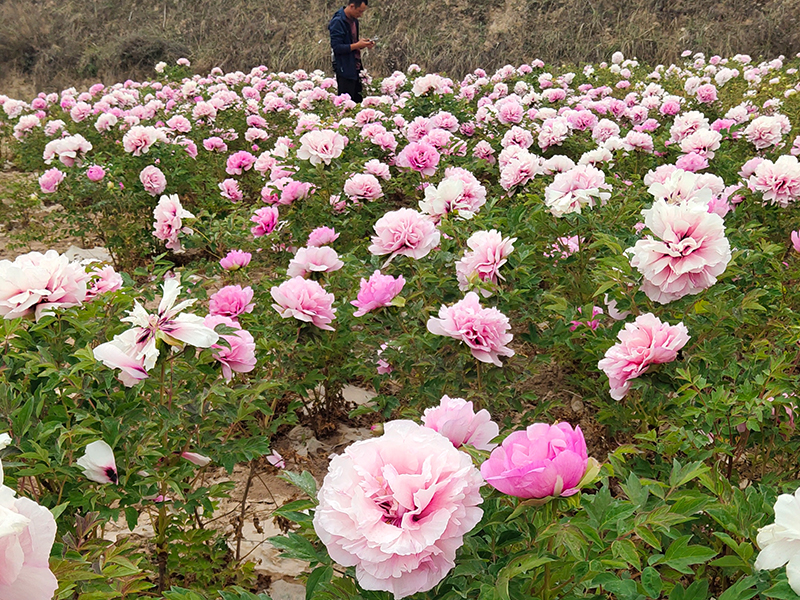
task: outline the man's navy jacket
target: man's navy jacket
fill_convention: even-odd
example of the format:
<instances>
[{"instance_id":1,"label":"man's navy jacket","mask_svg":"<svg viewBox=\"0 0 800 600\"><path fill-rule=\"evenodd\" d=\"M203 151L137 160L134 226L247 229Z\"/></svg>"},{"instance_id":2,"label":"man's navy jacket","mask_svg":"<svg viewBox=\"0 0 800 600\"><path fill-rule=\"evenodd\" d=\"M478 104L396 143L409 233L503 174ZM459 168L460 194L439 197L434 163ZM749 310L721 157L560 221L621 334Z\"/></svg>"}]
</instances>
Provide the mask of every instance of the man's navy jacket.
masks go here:
<instances>
[{"instance_id":1,"label":"man's navy jacket","mask_svg":"<svg viewBox=\"0 0 800 600\"><path fill-rule=\"evenodd\" d=\"M358 41L359 22L356 19L356 39L352 39L350 24L344 12L344 8L340 8L335 14L329 23L328 28L330 32L331 47L334 55L334 67L338 75L343 78L348 79L357 80L359 77L356 67L355 53L351 50L350 45Z\"/></svg>"}]
</instances>

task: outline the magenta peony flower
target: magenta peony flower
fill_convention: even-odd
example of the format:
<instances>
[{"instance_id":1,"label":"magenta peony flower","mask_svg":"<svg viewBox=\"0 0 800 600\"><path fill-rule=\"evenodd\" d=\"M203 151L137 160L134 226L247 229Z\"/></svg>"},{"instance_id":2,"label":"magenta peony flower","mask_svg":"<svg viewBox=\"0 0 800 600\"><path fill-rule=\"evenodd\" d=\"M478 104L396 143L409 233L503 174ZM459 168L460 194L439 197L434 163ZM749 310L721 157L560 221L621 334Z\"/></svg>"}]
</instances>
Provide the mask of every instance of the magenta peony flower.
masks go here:
<instances>
[{"instance_id":1,"label":"magenta peony flower","mask_svg":"<svg viewBox=\"0 0 800 600\"><path fill-rule=\"evenodd\" d=\"M268 206L256 210L254 215L249 220L256 224L250 230L252 235L256 238L269 234L274 230L278 223L279 215L278 208L274 206Z\"/></svg>"},{"instance_id":2,"label":"magenta peony flower","mask_svg":"<svg viewBox=\"0 0 800 600\"><path fill-rule=\"evenodd\" d=\"M489 412L484 409L475 414L472 403L460 398L451 398L446 395L441 398L439 406L425 409L422 419L423 425L438 432L448 438L457 449L465 444L471 445L477 449L489 451L497 447L490 441L499 435L499 426L492 421Z\"/></svg>"},{"instance_id":3,"label":"magenta peony flower","mask_svg":"<svg viewBox=\"0 0 800 600\"><path fill-rule=\"evenodd\" d=\"M790 237L793 247L796 252L800 253L800 231L791 231Z\"/></svg>"},{"instance_id":4,"label":"magenta peony flower","mask_svg":"<svg viewBox=\"0 0 800 600\"><path fill-rule=\"evenodd\" d=\"M230 285L222 288L211 296L209 300L209 311L211 315L215 315L229 317L235 319L240 315L246 313L251 313L254 307L252 301L254 293L250 286L243 288L239 285Z\"/></svg>"},{"instance_id":5,"label":"magenta peony flower","mask_svg":"<svg viewBox=\"0 0 800 600\"><path fill-rule=\"evenodd\" d=\"M38 181L40 185L40 188L43 193L54 193L57 189L59 184L65 179L65 175L59 169L54 167L46 171L39 177Z\"/></svg>"},{"instance_id":6,"label":"magenta peony flower","mask_svg":"<svg viewBox=\"0 0 800 600\"><path fill-rule=\"evenodd\" d=\"M360 290L355 301L349 302L359 309L354 313L354 317L360 317L377 308L391 305L392 301L402 290L406 280L401 275L396 278L388 275L382 275L378 269L367 280L361 277L360 284Z\"/></svg>"},{"instance_id":7,"label":"magenta peony flower","mask_svg":"<svg viewBox=\"0 0 800 600\"><path fill-rule=\"evenodd\" d=\"M51 600L58 586L56 578L49 568L49 559L57 528L54 518L50 511L27 498L17 498L14 491L3 484L2 464L0 467L0 520L2 524L0 531L0 546L4 558L0 562L0 598L8 599L43 600Z\"/></svg>"},{"instance_id":8,"label":"magenta peony flower","mask_svg":"<svg viewBox=\"0 0 800 600\"><path fill-rule=\"evenodd\" d=\"M256 161L256 157L249 152L245 151L238 151L228 157L226 164L226 173L230 175L242 175L246 171L252 168Z\"/></svg>"},{"instance_id":9,"label":"magenta peony flower","mask_svg":"<svg viewBox=\"0 0 800 600\"><path fill-rule=\"evenodd\" d=\"M220 338L226 341L229 347L218 344L211 345L213 357L222 364L223 375L228 382L233 378L233 372L244 373L252 371L256 364L254 337L230 317L219 315L207 315L202 323L207 327L212 329L221 324L237 330L231 334L220 334Z\"/></svg>"},{"instance_id":10,"label":"magenta peony flower","mask_svg":"<svg viewBox=\"0 0 800 600\"><path fill-rule=\"evenodd\" d=\"M167 181L163 173L159 168L152 165L147 165L140 173L139 178L145 189L150 195L155 196L160 194L166 189Z\"/></svg>"},{"instance_id":11,"label":"magenta peony flower","mask_svg":"<svg viewBox=\"0 0 800 600\"><path fill-rule=\"evenodd\" d=\"M344 264L339 258L335 250L327 246L313 247L300 248L290 262L287 271L288 277L294 277L298 276L305 277L311 273L316 272L332 272L340 269Z\"/></svg>"},{"instance_id":12,"label":"magenta peony flower","mask_svg":"<svg viewBox=\"0 0 800 600\"><path fill-rule=\"evenodd\" d=\"M33 252L19 256L13 262L6 260L0 260L0 316L6 319L13 319L33 314L37 321L43 316L53 314L51 309L78 306L85 300L89 276L78 262L70 262L66 256L60 255L54 250L49 250L44 254Z\"/></svg>"},{"instance_id":13,"label":"magenta peony flower","mask_svg":"<svg viewBox=\"0 0 800 600\"><path fill-rule=\"evenodd\" d=\"M226 256L220 260L220 265L223 269L231 271L246 267L250 262L252 257L251 253L246 252L239 250L233 250L228 252Z\"/></svg>"},{"instance_id":14,"label":"magenta peony flower","mask_svg":"<svg viewBox=\"0 0 800 600\"><path fill-rule=\"evenodd\" d=\"M589 462L585 440L579 426L574 429L566 422L551 425L544 423L534 423L524 431L517 431L509 435L481 466L481 472L487 483L503 493L525 499L571 496L578 492L578 485L586 472Z\"/></svg>"},{"instance_id":15,"label":"magenta peony flower","mask_svg":"<svg viewBox=\"0 0 800 600\"><path fill-rule=\"evenodd\" d=\"M309 160L313 166L322 163L329 165L333 159L338 158L342 153L348 141L346 137L334 131L326 130L315 130L304 134L300 139L300 147L297 151L297 157L302 160Z\"/></svg>"},{"instance_id":16,"label":"magenta peony flower","mask_svg":"<svg viewBox=\"0 0 800 600\"><path fill-rule=\"evenodd\" d=\"M668 204L662 199L657 199L651 208L643 211L646 225L657 237L648 236L625 251L631 255L631 265L639 270L643 277L642 289L651 300L664 304L677 300L687 295L696 294L714 285L717 276L724 272L731 257L730 245L725 235L724 220L717 215L708 212L708 206L700 202L688 202L680 204Z\"/></svg>"},{"instance_id":17,"label":"magenta peony flower","mask_svg":"<svg viewBox=\"0 0 800 600\"><path fill-rule=\"evenodd\" d=\"M483 480L468 455L455 449L449 440L433 430L409 421L393 421L385 424L385 433L380 437L357 442L332 459L318 496L319 502L313 521L314 529L335 561L344 566L355 566L358 582L364 589L389 591L398 599L431 589L441 581L453 567L456 552L463 542L463 538L479 521L482 515L480 488Z\"/></svg>"},{"instance_id":18,"label":"magenta peony flower","mask_svg":"<svg viewBox=\"0 0 800 600\"><path fill-rule=\"evenodd\" d=\"M616 400L622 400L630 386L629 381L646 372L651 364L656 364L670 362L676 359L677 353L689 340L688 330L682 322L673 326L660 320L651 313L647 313L636 318L633 323L628 323L618 334L619 342L610 348L599 362L597 367L605 372L609 379L611 389L610 394Z\"/></svg>"},{"instance_id":19,"label":"magenta peony flower","mask_svg":"<svg viewBox=\"0 0 800 600\"><path fill-rule=\"evenodd\" d=\"M291 279L278 286L272 287L270 292L276 303L271 306L284 318L293 317L302 321L311 323L321 329L334 331L330 324L335 317L336 308L332 308L334 298L333 294L326 293L320 284L312 280L308 280L298 276Z\"/></svg>"},{"instance_id":20,"label":"magenta peony flower","mask_svg":"<svg viewBox=\"0 0 800 600\"><path fill-rule=\"evenodd\" d=\"M404 255L416 259L422 258L440 243L440 233L433 222L420 213L408 208L402 208L396 211L391 211L382 216L374 225L376 235L372 237L372 243L369 247L369 251L375 255Z\"/></svg>"},{"instance_id":21,"label":"magenta peony flower","mask_svg":"<svg viewBox=\"0 0 800 600\"><path fill-rule=\"evenodd\" d=\"M306 245L309 247L316 247L328 245L334 242L340 235L332 228L322 226L314 229L310 234Z\"/></svg>"},{"instance_id":22,"label":"magenta peony flower","mask_svg":"<svg viewBox=\"0 0 800 600\"><path fill-rule=\"evenodd\" d=\"M427 330L435 335L448 336L466 343L470 348L474 357L482 362L492 363L501 367L500 356L514 356L514 351L506 346L513 338L513 334L507 333L510 326L508 318L496 308L482 308L477 294L469 291L463 299L450 307L442 306L439 311L439 318L430 317L427 323Z\"/></svg>"},{"instance_id":23,"label":"magenta peony flower","mask_svg":"<svg viewBox=\"0 0 800 600\"><path fill-rule=\"evenodd\" d=\"M423 175L432 176L435 172L441 156L434 146L424 142L411 142L399 153L395 161L396 166L415 170Z\"/></svg>"}]
</instances>

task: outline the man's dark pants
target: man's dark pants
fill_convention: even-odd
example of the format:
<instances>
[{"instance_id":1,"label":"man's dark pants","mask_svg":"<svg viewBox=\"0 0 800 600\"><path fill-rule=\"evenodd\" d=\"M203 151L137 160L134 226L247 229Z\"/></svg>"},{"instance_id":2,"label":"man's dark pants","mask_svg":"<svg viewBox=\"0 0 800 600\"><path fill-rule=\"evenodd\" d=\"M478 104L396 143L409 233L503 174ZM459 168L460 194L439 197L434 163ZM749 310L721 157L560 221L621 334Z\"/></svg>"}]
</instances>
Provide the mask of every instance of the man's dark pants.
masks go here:
<instances>
[{"instance_id":1,"label":"man's dark pants","mask_svg":"<svg viewBox=\"0 0 800 600\"><path fill-rule=\"evenodd\" d=\"M338 94L348 93L352 101L359 103L363 100L362 93L362 83L360 79L346 79L342 77L337 73L336 79L337 81Z\"/></svg>"}]
</instances>

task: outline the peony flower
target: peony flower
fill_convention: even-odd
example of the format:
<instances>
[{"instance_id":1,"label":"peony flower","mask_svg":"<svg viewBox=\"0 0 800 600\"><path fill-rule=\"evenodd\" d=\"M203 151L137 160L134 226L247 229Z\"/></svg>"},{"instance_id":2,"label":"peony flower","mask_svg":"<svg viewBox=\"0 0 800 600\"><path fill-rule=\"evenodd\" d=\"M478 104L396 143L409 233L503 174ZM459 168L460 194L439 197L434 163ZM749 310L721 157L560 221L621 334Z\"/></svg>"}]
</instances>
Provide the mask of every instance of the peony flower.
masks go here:
<instances>
[{"instance_id":1,"label":"peony flower","mask_svg":"<svg viewBox=\"0 0 800 600\"><path fill-rule=\"evenodd\" d=\"M382 275L378 269L367 280L361 277L360 284L360 289L356 300L349 302L359 309L354 313L354 317L360 317L377 308L391 305L393 300L402 290L406 280L401 275L396 278L388 275Z\"/></svg>"},{"instance_id":2,"label":"peony flower","mask_svg":"<svg viewBox=\"0 0 800 600\"><path fill-rule=\"evenodd\" d=\"M49 250L44 254L32 252L17 257L14 261L0 260L0 315L7 319L13 319L33 314L37 321L43 316L53 314L52 309L78 306L85 300L87 292L87 282L90 276L78 262L71 262L65 255L60 255L54 250Z\"/></svg>"},{"instance_id":3,"label":"peony flower","mask_svg":"<svg viewBox=\"0 0 800 600\"><path fill-rule=\"evenodd\" d=\"M788 206L790 202L800 200L800 161L793 155L782 155L774 163L770 160L764 160L758 163L748 181L748 186L755 192L760 192L764 200L782 207ZM743 168L743 172L749 163L753 161L749 161Z\"/></svg>"},{"instance_id":4,"label":"peony flower","mask_svg":"<svg viewBox=\"0 0 800 600\"><path fill-rule=\"evenodd\" d=\"M724 220L717 215L709 212L706 204L694 202L668 204L662 199L657 199L651 208L643 211L646 225L657 237L648 236L625 251L631 256L631 265L639 270L643 277L642 289L651 300L664 304L677 300L687 295L696 294L714 285L717 276L724 272L731 257L730 245L725 235Z\"/></svg>"},{"instance_id":5,"label":"peony flower","mask_svg":"<svg viewBox=\"0 0 800 600\"><path fill-rule=\"evenodd\" d=\"M122 321L132 323L134 327L116 336L110 341L99 345L93 350L94 357L108 367L122 370L118 377L122 383L129 387L148 377L148 372L155 365L159 355L158 341L162 341L171 346L181 348L186 344L201 348L208 348L217 342L219 336L213 330L203 325L203 319L197 315L180 312L194 304L195 300L191 299L175 304L181 289L179 276L165 281L162 288L163 294L156 313L151 315L136 301L134 307Z\"/></svg>"},{"instance_id":6,"label":"peony flower","mask_svg":"<svg viewBox=\"0 0 800 600\"><path fill-rule=\"evenodd\" d=\"M177 195L162 195L154 211L153 235L158 239L166 241L166 247L177 253L184 252L178 237L182 233L189 235L193 233L192 229L183 225L183 219L195 218L193 214L183 208Z\"/></svg>"},{"instance_id":7,"label":"peony flower","mask_svg":"<svg viewBox=\"0 0 800 600\"><path fill-rule=\"evenodd\" d=\"M565 172L557 174L553 181L545 190L545 203L555 217L560 217L572 213L580 214L583 207L594 207L596 200L603 204L611 197L610 192L600 190L611 190L611 185L606 183L604 173L591 165L578 165Z\"/></svg>"},{"instance_id":8,"label":"peony flower","mask_svg":"<svg viewBox=\"0 0 800 600\"><path fill-rule=\"evenodd\" d=\"M53 193L57 190L58 186L65 178L65 174L60 171L59 169L54 167L46 171L39 177L38 181L40 185L40 188L43 193Z\"/></svg>"},{"instance_id":9,"label":"peony flower","mask_svg":"<svg viewBox=\"0 0 800 600\"><path fill-rule=\"evenodd\" d=\"M251 313L254 307L252 301L254 293L250 286L243 288L239 285L230 285L222 288L211 296L209 300L209 311L211 315L216 315L235 318L244 313Z\"/></svg>"},{"instance_id":10,"label":"peony flower","mask_svg":"<svg viewBox=\"0 0 800 600\"><path fill-rule=\"evenodd\" d=\"M489 412L484 409L475 414L472 403L460 398L451 398L446 395L441 398L439 406L425 409L422 419L423 425L438 432L448 438L456 448L460 448L463 444L468 444L479 450L491 451L496 445L490 441L499 435L499 426L492 421Z\"/></svg>"},{"instance_id":11,"label":"peony flower","mask_svg":"<svg viewBox=\"0 0 800 600\"><path fill-rule=\"evenodd\" d=\"M51 600L58 586L58 581L49 568L49 559L57 529L54 517L49 510L26 498L16 498L13 490L3 484L3 471L0 463L0 548L2 552L0 563L0 598L11 600Z\"/></svg>"},{"instance_id":12,"label":"peony flower","mask_svg":"<svg viewBox=\"0 0 800 600\"><path fill-rule=\"evenodd\" d=\"M467 344L470 348L473 356L480 361L502 366L499 356L514 356L514 351L506 346L513 338L513 334L507 333L510 326L508 318L496 308L482 308L477 294L469 291L463 299L450 307L442 306L439 311L439 318L431 317L427 323L427 330L435 335L451 337Z\"/></svg>"},{"instance_id":13,"label":"peony flower","mask_svg":"<svg viewBox=\"0 0 800 600\"><path fill-rule=\"evenodd\" d=\"M416 259L422 258L440 243L440 233L433 222L420 213L408 208L402 208L396 211L387 212L374 225L376 235L372 237L372 243L369 247L369 251L375 255L391 254L392 256L403 255Z\"/></svg>"},{"instance_id":14,"label":"peony flower","mask_svg":"<svg viewBox=\"0 0 800 600\"><path fill-rule=\"evenodd\" d=\"M256 224L250 230L252 235L256 238L269 234L274 230L278 223L279 215L278 208L273 206L268 206L256 210L254 215L249 220Z\"/></svg>"},{"instance_id":15,"label":"peony flower","mask_svg":"<svg viewBox=\"0 0 800 600\"><path fill-rule=\"evenodd\" d=\"M335 250L327 246L313 247L300 248L290 262L287 271L288 277L294 277L298 276L305 277L311 273L316 272L332 272L340 269L345 264L339 258Z\"/></svg>"},{"instance_id":16,"label":"peony flower","mask_svg":"<svg viewBox=\"0 0 800 600\"><path fill-rule=\"evenodd\" d=\"M786 565L786 572L789 585L796 594L800 594L800 488L793 494L780 494L774 507L775 517L775 522L759 529L757 539L758 545L761 549L754 564L756 570L773 570Z\"/></svg>"},{"instance_id":17,"label":"peony flower","mask_svg":"<svg viewBox=\"0 0 800 600\"><path fill-rule=\"evenodd\" d=\"M221 267L226 270L233 271L246 267L250 262L252 258L252 254L241 250L232 250L227 253L227 255L219 261Z\"/></svg>"},{"instance_id":18,"label":"peony flower","mask_svg":"<svg viewBox=\"0 0 800 600\"><path fill-rule=\"evenodd\" d=\"M681 323L673 326L660 320L651 313L648 313L637 317L633 323L627 323L618 335L619 342L610 348L597 365L609 378L611 397L620 401L626 394L630 386L630 380L638 377L647 371L650 365L670 362L676 359L678 351L683 348L690 338L687 327Z\"/></svg>"},{"instance_id":19,"label":"peony flower","mask_svg":"<svg viewBox=\"0 0 800 600\"><path fill-rule=\"evenodd\" d=\"M322 226L314 229L309 235L308 240L306 245L309 247L316 247L328 245L334 242L340 235L332 228Z\"/></svg>"},{"instance_id":20,"label":"peony flower","mask_svg":"<svg viewBox=\"0 0 800 600\"><path fill-rule=\"evenodd\" d=\"M274 449L271 454L266 456L267 461L273 466L279 469L284 469L286 466L285 461L281 454Z\"/></svg>"},{"instance_id":21,"label":"peony flower","mask_svg":"<svg viewBox=\"0 0 800 600\"><path fill-rule=\"evenodd\" d=\"M100 268L94 268L89 274L93 279L85 297L86 302L92 301L99 295L112 292L121 289L123 282L121 275L115 271L111 265Z\"/></svg>"},{"instance_id":22,"label":"peony flower","mask_svg":"<svg viewBox=\"0 0 800 600\"><path fill-rule=\"evenodd\" d=\"M796 252L800 253L800 231L791 231L790 237L793 247Z\"/></svg>"},{"instance_id":23,"label":"peony flower","mask_svg":"<svg viewBox=\"0 0 800 600\"><path fill-rule=\"evenodd\" d=\"M341 135L334 131L326 130L315 130L304 134L300 139L300 147L297 151L297 157L303 160L309 160L313 166L324 162L324 164L329 165L333 159L340 157L348 141L346 137Z\"/></svg>"},{"instance_id":24,"label":"peony flower","mask_svg":"<svg viewBox=\"0 0 800 600\"><path fill-rule=\"evenodd\" d=\"M242 175L246 171L252 168L256 161L256 157L249 152L245 151L238 151L228 157L226 164L226 173L230 175Z\"/></svg>"},{"instance_id":25,"label":"peony flower","mask_svg":"<svg viewBox=\"0 0 800 600\"><path fill-rule=\"evenodd\" d=\"M165 190L167 183L166 177L160 169L151 165L147 165L140 173L139 178L145 189L150 195L155 196L160 194Z\"/></svg>"},{"instance_id":26,"label":"peony flower","mask_svg":"<svg viewBox=\"0 0 800 600\"><path fill-rule=\"evenodd\" d=\"M429 590L439 583L455 565L456 552L463 542L463 538L479 521L482 515L480 489L483 480L468 455L455 449L449 440L433 430L409 421L393 421L385 424L385 433L380 437L357 442L332 459L318 496L319 502L313 521L314 529L334 560L344 566L355 566L358 582L364 589L389 591L398 599Z\"/></svg>"},{"instance_id":27,"label":"peony flower","mask_svg":"<svg viewBox=\"0 0 800 600\"><path fill-rule=\"evenodd\" d=\"M235 203L241 201L244 197L243 193L240 189L238 181L231 178L227 178L217 185L220 190L220 195L230 200Z\"/></svg>"},{"instance_id":28,"label":"peony flower","mask_svg":"<svg viewBox=\"0 0 800 600\"><path fill-rule=\"evenodd\" d=\"M93 182L99 182L104 178L105 174L105 170L101 166L97 165L92 165L86 170L86 175L89 180Z\"/></svg>"},{"instance_id":29,"label":"peony flower","mask_svg":"<svg viewBox=\"0 0 800 600\"><path fill-rule=\"evenodd\" d=\"M501 446L494 449L488 459L481 464L481 473L488 484L506 494L525 499L540 499L550 497L568 497L578 492L580 483L587 471L589 460L585 440L580 427L573 428L567 423L562 422L556 424L534 423L525 430L513 432L502 442Z\"/></svg>"},{"instance_id":30,"label":"peony flower","mask_svg":"<svg viewBox=\"0 0 800 600\"><path fill-rule=\"evenodd\" d=\"M271 287L270 292L276 303L271 306L284 318L293 317L302 321L311 323L321 329L334 331L330 324L335 317L336 308L332 308L334 298L333 294L326 293L320 284L312 280L308 280L298 276L291 279L278 286Z\"/></svg>"},{"instance_id":31,"label":"peony flower","mask_svg":"<svg viewBox=\"0 0 800 600\"><path fill-rule=\"evenodd\" d=\"M219 324L235 329L235 333L219 335L221 339L227 341L227 347L220 344L215 344L211 346L213 357L222 364L223 375L228 382L233 378L233 372L244 373L252 371L256 364L254 337L230 317L218 315L207 315L202 323L207 327L213 330Z\"/></svg>"},{"instance_id":32,"label":"peony flower","mask_svg":"<svg viewBox=\"0 0 800 600\"><path fill-rule=\"evenodd\" d=\"M366 201L371 202L383 196L383 192L380 183L374 175L368 174L356 174L349 177L344 186L343 192L353 201Z\"/></svg>"},{"instance_id":33,"label":"peony flower","mask_svg":"<svg viewBox=\"0 0 800 600\"><path fill-rule=\"evenodd\" d=\"M479 231L471 235L466 244L470 248L456 264L456 271L459 287L463 291L468 290L471 280L477 279L482 282L486 282L494 285L498 285L498 279L504 279L499 273L499 268L506 263L508 257L514 249L513 244L517 238L505 238L497 230ZM487 291L483 291L485 297L492 294Z\"/></svg>"},{"instance_id":34,"label":"peony flower","mask_svg":"<svg viewBox=\"0 0 800 600\"><path fill-rule=\"evenodd\" d=\"M211 462L211 458L197 453L189 452L181 452L181 457L198 466L203 467L207 466Z\"/></svg>"},{"instance_id":35,"label":"peony flower","mask_svg":"<svg viewBox=\"0 0 800 600\"><path fill-rule=\"evenodd\" d=\"M432 176L435 172L441 156L434 146L425 142L411 142L399 153L395 161L395 165L399 167L412 169L426 176Z\"/></svg>"},{"instance_id":36,"label":"peony flower","mask_svg":"<svg viewBox=\"0 0 800 600\"><path fill-rule=\"evenodd\" d=\"M76 461L77 465L81 467L85 476L91 480L100 483L118 483L118 477L113 450L105 441L98 440L91 443L86 446L84 455Z\"/></svg>"}]
</instances>

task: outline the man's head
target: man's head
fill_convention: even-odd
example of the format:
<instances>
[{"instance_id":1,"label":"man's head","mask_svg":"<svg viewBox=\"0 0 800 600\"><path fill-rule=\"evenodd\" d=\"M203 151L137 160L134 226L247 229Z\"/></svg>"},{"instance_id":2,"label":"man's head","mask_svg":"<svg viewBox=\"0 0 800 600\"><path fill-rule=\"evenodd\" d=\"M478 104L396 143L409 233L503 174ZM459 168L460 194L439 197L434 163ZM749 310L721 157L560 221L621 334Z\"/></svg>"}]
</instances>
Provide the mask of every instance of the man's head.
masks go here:
<instances>
[{"instance_id":1,"label":"man's head","mask_svg":"<svg viewBox=\"0 0 800 600\"><path fill-rule=\"evenodd\" d=\"M368 0L350 0L345 9L345 13L349 18L353 18L357 19L361 17L365 13L368 6Z\"/></svg>"}]
</instances>

